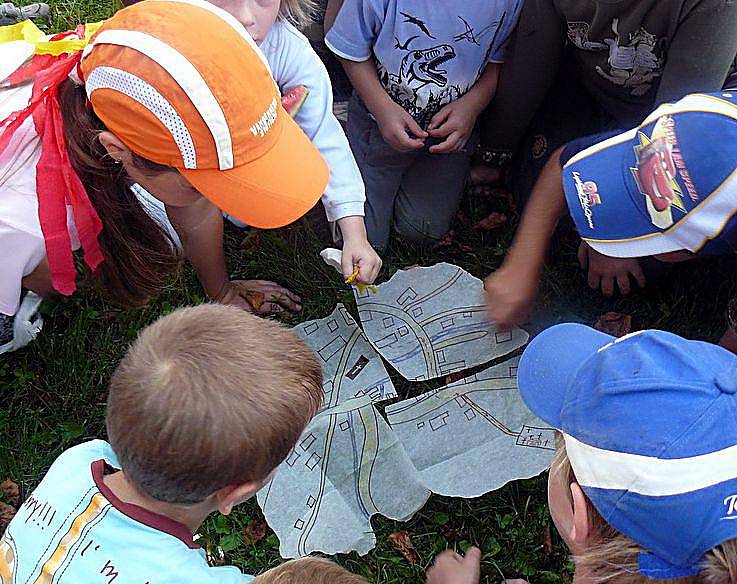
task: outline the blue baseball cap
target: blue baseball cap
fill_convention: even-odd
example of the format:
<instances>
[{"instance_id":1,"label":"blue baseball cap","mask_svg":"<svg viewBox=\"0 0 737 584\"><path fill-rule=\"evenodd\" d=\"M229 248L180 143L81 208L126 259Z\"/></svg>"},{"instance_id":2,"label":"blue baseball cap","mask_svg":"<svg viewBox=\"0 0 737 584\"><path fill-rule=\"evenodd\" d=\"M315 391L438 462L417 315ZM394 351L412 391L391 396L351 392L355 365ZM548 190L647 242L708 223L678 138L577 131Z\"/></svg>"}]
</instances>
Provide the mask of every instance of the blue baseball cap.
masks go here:
<instances>
[{"instance_id":1,"label":"blue baseball cap","mask_svg":"<svg viewBox=\"0 0 737 584\"><path fill-rule=\"evenodd\" d=\"M535 338L522 355L517 376L522 397L532 412L563 434L570 462L581 487L606 522L648 551L638 556L639 572L651 578L678 578L699 573L704 554L721 543L737 537L737 357L717 345L684 339L668 332L647 330L618 339L583 325L569 323L550 327Z\"/></svg>"},{"instance_id":2,"label":"blue baseball cap","mask_svg":"<svg viewBox=\"0 0 737 584\"><path fill-rule=\"evenodd\" d=\"M602 254L617 257L639 257L682 250L710 254L734 251L733 240L737 235L737 109L737 90L708 94L692 94L675 103L661 106L636 128L603 141L576 154L563 167L563 183L568 206L582 239Z\"/></svg>"}]
</instances>

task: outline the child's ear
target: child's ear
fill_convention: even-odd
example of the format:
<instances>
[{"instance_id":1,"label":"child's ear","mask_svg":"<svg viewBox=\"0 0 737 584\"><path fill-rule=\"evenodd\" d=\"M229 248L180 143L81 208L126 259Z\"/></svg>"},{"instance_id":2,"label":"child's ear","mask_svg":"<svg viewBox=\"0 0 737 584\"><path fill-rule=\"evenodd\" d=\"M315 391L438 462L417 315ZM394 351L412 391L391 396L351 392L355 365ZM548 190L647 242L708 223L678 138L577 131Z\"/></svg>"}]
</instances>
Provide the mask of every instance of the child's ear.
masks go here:
<instances>
[{"instance_id":1,"label":"child's ear","mask_svg":"<svg viewBox=\"0 0 737 584\"><path fill-rule=\"evenodd\" d=\"M98 134L98 139L100 143L106 150L109 156L118 162L124 162L124 158L128 155L130 151L120 139L112 133L108 131L103 131Z\"/></svg>"},{"instance_id":2,"label":"child's ear","mask_svg":"<svg viewBox=\"0 0 737 584\"><path fill-rule=\"evenodd\" d=\"M574 482L570 484L570 489L572 497L573 524L570 536L572 545L579 549L585 549L591 534L592 525L588 507L589 503L579 484ZM577 553L573 548L571 552Z\"/></svg>"},{"instance_id":3,"label":"child's ear","mask_svg":"<svg viewBox=\"0 0 737 584\"><path fill-rule=\"evenodd\" d=\"M225 487L216 492L217 506L219 512L224 515L229 515L234 507L255 495L257 491L261 488L262 482L248 482L243 484L230 486Z\"/></svg>"}]
</instances>

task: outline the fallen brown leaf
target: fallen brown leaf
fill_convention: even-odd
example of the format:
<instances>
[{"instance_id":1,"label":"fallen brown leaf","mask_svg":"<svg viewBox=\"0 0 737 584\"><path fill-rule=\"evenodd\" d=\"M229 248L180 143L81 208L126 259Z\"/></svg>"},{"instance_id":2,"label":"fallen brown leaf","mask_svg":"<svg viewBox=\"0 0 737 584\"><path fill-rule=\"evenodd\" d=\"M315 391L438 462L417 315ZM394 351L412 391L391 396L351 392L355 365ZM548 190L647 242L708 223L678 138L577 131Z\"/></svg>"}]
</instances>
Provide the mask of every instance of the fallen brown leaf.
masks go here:
<instances>
[{"instance_id":1,"label":"fallen brown leaf","mask_svg":"<svg viewBox=\"0 0 737 584\"><path fill-rule=\"evenodd\" d=\"M265 294L260 291L255 291L241 288L238 292L240 296L246 300L250 304L254 311L258 311L261 307L265 301Z\"/></svg>"},{"instance_id":2,"label":"fallen brown leaf","mask_svg":"<svg viewBox=\"0 0 737 584\"><path fill-rule=\"evenodd\" d=\"M253 545L265 537L267 529L266 523L262 522L251 522L242 532L242 536L246 544Z\"/></svg>"},{"instance_id":3,"label":"fallen brown leaf","mask_svg":"<svg viewBox=\"0 0 737 584\"><path fill-rule=\"evenodd\" d=\"M401 268L402 271L408 271L416 268L423 267L418 264L414 264L409 266Z\"/></svg>"},{"instance_id":4,"label":"fallen brown leaf","mask_svg":"<svg viewBox=\"0 0 737 584\"><path fill-rule=\"evenodd\" d=\"M9 479L7 479L0 484L0 490L3 494L5 500L11 505L17 507L19 503L19 488L17 484Z\"/></svg>"},{"instance_id":5,"label":"fallen brown leaf","mask_svg":"<svg viewBox=\"0 0 737 584\"><path fill-rule=\"evenodd\" d=\"M508 221L508 217L506 215L496 212L492 212L490 215L476 223L473 227L476 229L488 230L492 230L497 228L503 225Z\"/></svg>"},{"instance_id":6,"label":"fallen brown leaf","mask_svg":"<svg viewBox=\"0 0 737 584\"><path fill-rule=\"evenodd\" d=\"M541 537L541 542L545 555L550 555L553 549L551 533L550 524L547 524L543 530Z\"/></svg>"},{"instance_id":7,"label":"fallen brown leaf","mask_svg":"<svg viewBox=\"0 0 737 584\"><path fill-rule=\"evenodd\" d=\"M609 312L600 316L595 325L594 326L595 329L615 337L619 338L628 334L632 331L632 319L631 315L614 312Z\"/></svg>"},{"instance_id":8,"label":"fallen brown leaf","mask_svg":"<svg viewBox=\"0 0 737 584\"><path fill-rule=\"evenodd\" d=\"M419 562L419 556L408 532L403 530L401 531L394 532L388 536L388 540L411 565Z\"/></svg>"},{"instance_id":9,"label":"fallen brown leaf","mask_svg":"<svg viewBox=\"0 0 737 584\"><path fill-rule=\"evenodd\" d=\"M2 502L0 502L0 536L3 535L8 525L15 515L16 511L15 507Z\"/></svg>"}]
</instances>

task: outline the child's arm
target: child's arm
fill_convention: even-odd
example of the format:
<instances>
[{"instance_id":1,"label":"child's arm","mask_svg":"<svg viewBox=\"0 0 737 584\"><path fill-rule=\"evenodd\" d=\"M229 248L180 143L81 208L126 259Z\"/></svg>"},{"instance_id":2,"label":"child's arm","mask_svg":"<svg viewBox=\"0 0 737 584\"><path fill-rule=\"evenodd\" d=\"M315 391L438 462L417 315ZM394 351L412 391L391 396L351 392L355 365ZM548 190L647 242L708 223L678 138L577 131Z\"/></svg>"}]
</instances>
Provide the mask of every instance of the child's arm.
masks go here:
<instances>
[{"instance_id":1,"label":"child's arm","mask_svg":"<svg viewBox=\"0 0 737 584\"><path fill-rule=\"evenodd\" d=\"M240 294L240 290L247 289L263 293L266 301L256 308L257 312L263 313L278 309L277 304L292 310L300 310L299 298L287 290L272 282L262 281L234 281L229 279L226 268L223 246L223 219L221 211L205 198L200 196L191 203L183 206L166 205L167 214L181 239L186 257L195 269L207 296L220 303L234 305L250 312L254 312L254 307Z\"/></svg>"},{"instance_id":2,"label":"child's arm","mask_svg":"<svg viewBox=\"0 0 737 584\"><path fill-rule=\"evenodd\" d=\"M543 170L535 186L525 209L512 245L501 267L486 279L485 284L487 295L487 308L490 320L496 323L501 330L507 330L526 321L532 308L538 288L540 277L547 253L549 242L560 219L565 213L567 209L563 187L560 157L563 146L553 153Z\"/></svg>"},{"instance_id":3,"label":"child's arm","mask_svg":"<svg viewBox=\"0 0 737 584\"><path fill-rule=\"evenodd\" d=\"M495 96L501 65L497 63L488 63L484 71L478 80L468 92L460 98L443 107L432 119L428 128L430 135L437 138L446 138L443 142L430 147L430 152L437 153L443 153L456 152L464 148L474 128L477 118Z\"/></svg>"},{"instance_id":4,"label":"child's arm","mask_svg":"<svg viewBox=\"0 0 737 584\"><path fill-rule=\"evenodd\" d=\"M368 109L374 117L384 140L395 149L401 152L406 152L422 148L427 134L416 122L410 114L392 100L379 81L375 63L372 59L359 62L340 58L344 68L355 89Z\"/></svg>"},{"instance_id":5,"label":"child's arm","mask_svg":"<svg viewBox=\"0 0 737 584\"><path fill-rule=\"evenodd\" d=\"M325 159L330 169L330 180L322 199L328 221L337 223L343 239L343 272L346 279L354 270L354 266L361 268L357 283L371 284L378 274L382 261L367 241L364 217L365 190L362 178L341 125L333 113L333 100L331 84L327 71L305 37L289 24L278 21L262 47L278 85L283 92L300 85L305 86L309 91L307 98L295 116L295 120Z\"/></svg>"},{"instance_id":6,"label":"child's arm","mask_svg":"<svg viewBox=\"0 0 737 584\"><path fill-rule=\"evenodd\" d=\"M329 31L332 26L343 3L343 0L328 0L324 17L323 25L325 34Z\"/></svg>"}]
</instances>

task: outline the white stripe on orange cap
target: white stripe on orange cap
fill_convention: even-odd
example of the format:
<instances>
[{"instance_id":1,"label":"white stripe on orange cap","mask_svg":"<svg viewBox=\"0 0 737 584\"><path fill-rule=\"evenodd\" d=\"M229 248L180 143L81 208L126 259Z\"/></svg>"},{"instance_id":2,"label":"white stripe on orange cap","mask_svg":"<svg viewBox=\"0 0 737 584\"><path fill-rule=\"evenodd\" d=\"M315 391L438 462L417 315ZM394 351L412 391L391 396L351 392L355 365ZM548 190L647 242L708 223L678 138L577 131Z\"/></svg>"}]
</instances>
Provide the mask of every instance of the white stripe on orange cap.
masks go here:
<instances>
[{"instance_id":1,"label":"white stripe on orange cap","mask_svg":"<svg viewBox=\"0 0 737 584\"><path fill-rule=\"evenodd\" d=\"M184 168L193 169L197 167L195 147L191 135L184 122L175 109L156 89L144 80L126 71L112 67L102 66L94 69L90 74L85 85L88 97L97 89L111 89L124 94L133 99L154 114L169 131L181 154Z\"/></svg>"},{"instance_id":2,"label":"white stripe on orange cap","mask_svg":"<svg viewBox=\"0 0 737 584\"><path fill-rule=\"evenodd\" d=\"M219 7L214 5L206 0L156 0L167 2L177 2L194 6L207 10L221 18L233 28L255 51L269 72L269 74L273 76L270 66L265 56L242 24L231 14L225 10Z\"/></svg>"},{"instance_id":3,"label":"white stripe on orange cap","mask_svg":"<svg viewBox=\"0 0 737 584\"><path fill-rule=\"evenodd\" d=\"M169 73L186 94L208 127L215 143L220 170L227 170L233 168L234 162L232 139L225 116L216 98L199 72L185 56L171 46L152 36L138 31L120 30L104 30L95 37L93 42L88 45L83 54L82 60L98 45L109 44L127 47L136 50L157 63Z\"/></svg>"}]
</instances>

